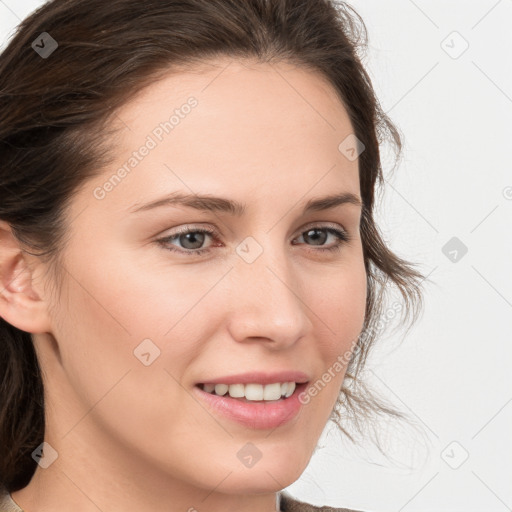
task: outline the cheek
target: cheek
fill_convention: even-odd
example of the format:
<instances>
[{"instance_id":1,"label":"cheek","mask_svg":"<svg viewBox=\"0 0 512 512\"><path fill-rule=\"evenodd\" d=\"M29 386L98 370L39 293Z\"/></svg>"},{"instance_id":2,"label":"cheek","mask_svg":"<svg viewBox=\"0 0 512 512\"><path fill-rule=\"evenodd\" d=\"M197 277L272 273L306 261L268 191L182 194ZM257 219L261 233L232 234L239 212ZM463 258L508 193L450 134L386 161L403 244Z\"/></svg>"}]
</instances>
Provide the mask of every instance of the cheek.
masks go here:
<instances>
[{"instance_id":1,"label":"cheek","mask_svg":"<svg viewBox=\"0 0 512 512\"><path fill-rule=\"evenodd\" d=\"M320 286L314 286L311 282L308 302L316 317L316 322L325 334L320 341L322 347L329 356L334 357L347 350L361 333L365 317L367 293L367 278L363 260L354 259L353 264L344 266L337 272L331 272Z\"/></svg>"},{"instance_id":2,"label":"cheek","mask_svg":"<svg viewBox=\"0 0 512 512\"><path fill-rule=\"evenodd\" d=\"M54 334L61 343L62 361L72 387L85 405L92 407L112 386L130 391L118 396L118 403L123 405L116 414L121 417L122 410L136 409L142 412L140 416L158 422L158 408L144 409L166 390L168 403L179 409L180 387L176 382L182 382L188 369L204 348L202 342L215 314L211 308L205 310L205 304L212 305L211 297L204 297L221 278L224 271L217 270L200 272L193 270L193 266L154 267L119 254L105 259L102 264L86 266L68 264L72 276L63 288L66 293L61 299L62 309L58 312L62 328ZM86 257L93 261L93 254ZM135 425L133 419L128 425Z\"/></svg>"},{"instance_id":3,"label":"cheek","mask_svg":"<svg viewBox=\"0 0 512 512\"><path fill-rule=\"evenodd\" d=\"M142 444L152 453L158 453L158 443L170 435L177 437L192 433L193 429L202 430L192 420L185 423L172 421L191 402L179 384L199 349L192 341L200 338L198 332L205 327L186 314L207 290L204 284L200 290L172 278L166 279L152 269L137 271L126 260L120 259L117 266L110 265L68 268L73 275L65 284L58 314L58 330L54 333L59 343L62 364L70 391L69 407L65 421L69 422L68 429L79 422L81 428L92 421L98 422L104 431L129 443ZM141 441L140 434L153 428L154 438Z\"/></svg>"},{"instance_id":4,"label":"cheek","mask_svg":"<svg viewBox=\"0 0 512 512\"><path fill-rule=\"evenodd\" d=\"M354 259L352 266L347 265L336 273L331 274L328 283L324 282L322 286L312 287L309 295L311 302L307 302L314 312L316 335L314 335L316 349L322 360L322 369L314 386L315 390L311 393L311 399L319 408L318 414L322 414L332 408L339 394L348 364L363 326L365 317L367 293L367 277L363 260Z\"/></svg>"}]
</instances>

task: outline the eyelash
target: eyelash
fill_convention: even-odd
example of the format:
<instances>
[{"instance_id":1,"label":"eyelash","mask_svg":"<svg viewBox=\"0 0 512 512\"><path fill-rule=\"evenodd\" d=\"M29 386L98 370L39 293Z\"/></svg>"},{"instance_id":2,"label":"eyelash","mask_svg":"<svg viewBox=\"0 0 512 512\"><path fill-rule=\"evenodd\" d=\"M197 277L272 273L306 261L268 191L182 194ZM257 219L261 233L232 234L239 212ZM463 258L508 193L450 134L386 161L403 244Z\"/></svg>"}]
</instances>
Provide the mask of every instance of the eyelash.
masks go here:
<instances>
[{"instance_id":1,"label":"eyelash","mask_svg":"<svg viewBox=\"0 0 512 512\"><path fill-rule=\"evenodd\" d=\"M187 256L200 255L211 250L211 248L181 250L169 245L169 241L178 238L182 235L192 233L203 233L208 234L216 238L221 235L216 230L205 228L184 228L170 235L156 240L163 248L170 251L184 254ZM327 251L334 252L340 250L342 245L346 244L352 240L351 236L346 231L326 226L311 226L299 234L302 235L307 232L314 229L322 230L334 235L338 238L338 243L336 245L329 247L319 247L317 250L322 252Z\"/></svg>"}]
</instances>

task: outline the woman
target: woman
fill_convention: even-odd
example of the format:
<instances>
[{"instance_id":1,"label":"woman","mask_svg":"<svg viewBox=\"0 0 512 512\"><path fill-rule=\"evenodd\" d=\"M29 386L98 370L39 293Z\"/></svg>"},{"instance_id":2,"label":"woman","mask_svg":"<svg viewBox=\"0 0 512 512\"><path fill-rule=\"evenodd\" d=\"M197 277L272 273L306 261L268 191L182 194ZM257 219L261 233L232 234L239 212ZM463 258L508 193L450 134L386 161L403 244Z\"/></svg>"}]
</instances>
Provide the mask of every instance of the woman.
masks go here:
<instances>
[{"instance_id":1,"label":"woman","mask_svg":"<svg viewBox=\"0 0 512 512\"><path fill-rule=\"evenodd\" d=\"M202 511L345 510L307 505L280 491L301 477L329 418L350 437L342 423L352 414L363 421L371 411L401 415L364 393L359 373L375 340L387 284L395 285L404 297L406 313L421 303L420 274L386 247L373 218L375 186L383 178L378 147L386 134L399 150L400 136L380 107L356 52L364 37L364 23L348 5L321 0L145 0L137 3L130 0L52 0L23 21L0 58L0 278L0 357L2 368L0 419L0 470L4 510Z\"/></svg>"}]
</instances>

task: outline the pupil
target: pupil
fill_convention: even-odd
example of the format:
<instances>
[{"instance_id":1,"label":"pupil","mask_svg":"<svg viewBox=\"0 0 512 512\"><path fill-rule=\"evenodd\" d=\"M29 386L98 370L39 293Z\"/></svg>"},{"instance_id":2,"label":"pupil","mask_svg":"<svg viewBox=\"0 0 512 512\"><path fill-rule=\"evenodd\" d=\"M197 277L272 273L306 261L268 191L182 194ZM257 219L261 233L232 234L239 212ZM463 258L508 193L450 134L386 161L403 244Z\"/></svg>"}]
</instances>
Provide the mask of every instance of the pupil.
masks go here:
<instances>
[{"instance_id":1,"label":"pupil","mask_svg":"<svg viewBox=\"0 0 512 512\"><path fill-rule=\"evenodd\" d=\"M196 249L200 248L204 241L204 235L206 234L202 233L195 232L193 233L188 233L180 237L184 237L186 241L187 242L182 245L186 248L191 249ZM188 248L187 243L191 242L192 244L196 243L196 246L189 247ZM198 236L199 241L195 240ZM180 240L181 243L184 240Z\"/></svg>"},{"instance_id":2,"label":"pupil","mask_svg":"<svg viewBox=\"0 0 512 512\"><path fill-rule=\"evenodd\" d=\"M315 244L318 245L322 245L325 241L327 235L324 231L319 229L320 228L315 228L308 230L305 234L305 239L308 238ZM314 235L310 237L310 233L314 233ZM320 233L319 238L318 237L318 233Z\"/></svg>"}]
</instances>

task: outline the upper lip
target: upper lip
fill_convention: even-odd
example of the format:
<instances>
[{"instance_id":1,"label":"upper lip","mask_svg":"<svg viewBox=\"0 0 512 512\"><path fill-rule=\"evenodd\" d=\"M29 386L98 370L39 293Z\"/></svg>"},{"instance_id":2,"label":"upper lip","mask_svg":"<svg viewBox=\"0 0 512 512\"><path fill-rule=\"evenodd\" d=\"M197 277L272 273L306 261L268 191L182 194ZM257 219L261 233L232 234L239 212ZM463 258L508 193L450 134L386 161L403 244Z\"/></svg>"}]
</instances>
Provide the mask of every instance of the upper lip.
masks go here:
<instances>
[{"instance_id":1,"label":"upper lip","mask_svg":"<svg viewBox=\"0 0 512 512\"><path fill-rule=\"evenodd\" d=\"M279 382L281 383L288 382L304 383L309 381L309 377L306 373L299 371L289 371L285 370L283 371L275 372L271 373L259 371L255 371L242 374L235 374L227 376L216 377L202 381L201 384L240 384L256 383L264 385Z\"/></svg>"}]
</instances>

